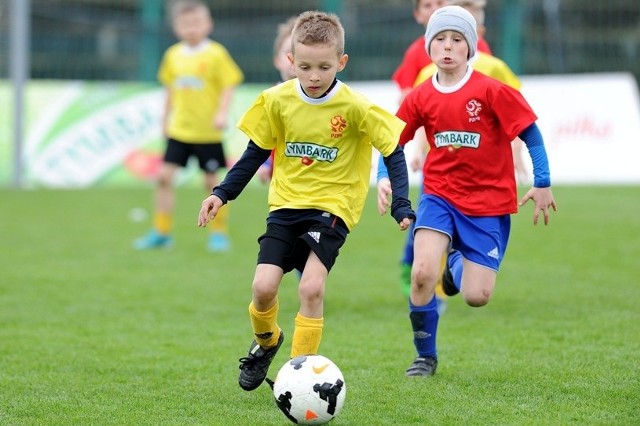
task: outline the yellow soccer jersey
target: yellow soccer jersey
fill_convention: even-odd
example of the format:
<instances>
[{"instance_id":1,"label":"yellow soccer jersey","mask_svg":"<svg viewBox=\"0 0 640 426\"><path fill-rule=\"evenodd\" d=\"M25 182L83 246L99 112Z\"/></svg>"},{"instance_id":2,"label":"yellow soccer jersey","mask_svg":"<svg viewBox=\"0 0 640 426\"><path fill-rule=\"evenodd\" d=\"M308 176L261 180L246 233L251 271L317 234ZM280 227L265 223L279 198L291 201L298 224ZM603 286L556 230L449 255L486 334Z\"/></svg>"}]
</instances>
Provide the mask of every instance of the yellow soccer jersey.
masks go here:
<instances>
[{"instance_id":1,"label":"yellow soccer jersey","mask_svg":"<svg viewBox=\"0 0 640 426\"><path fill-rule=\"evenodd\" d=\"M263 149L275 149L273 176L269 190L269 211L286 208L291 209L317 209L329 212L343 219L350 231L359 221L369 187L372 153L372 146L385 156L391 155L396 146L405 123L380 107L373 104L362 95L339 81L327 95L316 100L304 94L297 79L292 79L264 91L238 122L238 128Z\"/></svg>"},{"instance_id":2,"label":"yellow soccer jersey","mask_svg":"<svg viewBox=\"0 0 640 426\"><path fill-rule=\"evenodd\" d=\"M171 108L168 127L168 136L181 141L191 143L200 143L222 141L223 131L214 128L213 123L214 118L219 108L221 93L226 89L240 84L244 78L243 73L225 48L220 44L211 40L207 40L194 48L182 43L173 44L165 53L158 72L158 80L171 91Z\"/></svg>"},{"instance_id":3,"label":"yellow soccer jersey","mask_svg":"<svg viewBox=\"0 0 640 426\"><path fill-rule=\"evenodd\" d=\"M521 89L521 82L504 61L492 55L487 54L483 52L478 52L469 62L473 69L500 81L505 84L517 90ZM420 71L415 83L414 87L422 83L432 76L436 72L437 68L435 64L431 63Z\"/></svg>"}]
</instances>

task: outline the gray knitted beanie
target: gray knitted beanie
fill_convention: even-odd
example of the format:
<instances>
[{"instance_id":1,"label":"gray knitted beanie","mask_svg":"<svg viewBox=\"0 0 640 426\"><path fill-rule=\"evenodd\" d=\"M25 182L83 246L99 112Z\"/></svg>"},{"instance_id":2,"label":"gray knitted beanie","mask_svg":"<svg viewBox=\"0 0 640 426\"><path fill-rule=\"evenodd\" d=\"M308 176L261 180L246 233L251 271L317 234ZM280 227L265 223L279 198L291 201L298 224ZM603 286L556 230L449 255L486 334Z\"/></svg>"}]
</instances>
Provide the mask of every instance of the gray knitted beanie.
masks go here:
<instances>
[{"instance_id":1,"label":"gray knitted beanie","mask_svg":"<svg viewBox=\"0 0 640 426\"><path fill-rule=\"evenodd\" d=\"M430 45L432 41L438 33L448 30L456 31L463 35L469 47L469 54L468 59L474 56L476 52L478 36L477 35L476 22L472 15L466 10L459 6L446 6L436 10L431 16L427 25L425 36L425 47L428 55L430 56Z\"/></svg>"}]
</instances>

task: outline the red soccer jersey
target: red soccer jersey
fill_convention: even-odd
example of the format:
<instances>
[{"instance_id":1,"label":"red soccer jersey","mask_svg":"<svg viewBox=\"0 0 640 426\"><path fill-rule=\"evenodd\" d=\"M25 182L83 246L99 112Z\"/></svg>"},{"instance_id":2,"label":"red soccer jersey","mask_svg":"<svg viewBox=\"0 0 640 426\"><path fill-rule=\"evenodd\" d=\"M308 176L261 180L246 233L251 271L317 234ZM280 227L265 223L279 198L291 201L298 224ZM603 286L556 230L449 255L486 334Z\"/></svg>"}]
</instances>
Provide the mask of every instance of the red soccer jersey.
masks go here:
<instances>
[{"instance_id":1,"label":"red soccer jersey","mask_svg":"<svg viewBox=\"0 0 640 426\"><path fill-rule=\"evenodd\" d=\"M412 89L421 70L432 62L426 51L425 44L425 36L421 36L409 46L405 52L403 59L401 63L392 75L392 79L398 86L401 90ZM491 50L488 44L483 38L479 38L476 50L491 54Z\"/></svg>"},{"instance_id":2,"label":"red soccer jersey","mask_svg":"<svg viewBox=\"0 0 640 426\"><path fill-rule=\"evenodd\" d=\"M511 144L512 140L538 118L518 91L470 68L465 76L455 87L442 87L431 78L411 91L398 109L397 116L407 123L400 138L401 146L414 138L415 130L424 125L430 149L423 168L425 193L436 195L447 200L465 214L472 216L492 216L515 213L517 209L517 195Z\"/></svg>"}]
</instances>

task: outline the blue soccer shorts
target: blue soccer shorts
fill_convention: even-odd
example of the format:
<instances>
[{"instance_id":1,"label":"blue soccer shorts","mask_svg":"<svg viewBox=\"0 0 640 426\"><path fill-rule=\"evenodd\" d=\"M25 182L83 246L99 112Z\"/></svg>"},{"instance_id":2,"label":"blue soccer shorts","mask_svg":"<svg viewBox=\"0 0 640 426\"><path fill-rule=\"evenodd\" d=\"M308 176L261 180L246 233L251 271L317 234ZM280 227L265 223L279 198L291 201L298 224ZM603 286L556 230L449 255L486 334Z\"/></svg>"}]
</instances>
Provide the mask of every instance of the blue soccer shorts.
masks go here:
<instances>
[{"instance_id":1,"label":"blue soccer shorts","mask_svg":"<svg viewBox=\"0 0 640 426\"><path fill-rule=\"evenodd\" d=\"M510 215L492 216L469 216L462 213L447 201L437 196L428 194L422 194L419 204L414 233L419 229L431 229L445 234L449 236L452 248L460 251L463 257L473 262L491 269L497 272L504 257L510 233L511 219Z\"/></svg>"}]
</instances>

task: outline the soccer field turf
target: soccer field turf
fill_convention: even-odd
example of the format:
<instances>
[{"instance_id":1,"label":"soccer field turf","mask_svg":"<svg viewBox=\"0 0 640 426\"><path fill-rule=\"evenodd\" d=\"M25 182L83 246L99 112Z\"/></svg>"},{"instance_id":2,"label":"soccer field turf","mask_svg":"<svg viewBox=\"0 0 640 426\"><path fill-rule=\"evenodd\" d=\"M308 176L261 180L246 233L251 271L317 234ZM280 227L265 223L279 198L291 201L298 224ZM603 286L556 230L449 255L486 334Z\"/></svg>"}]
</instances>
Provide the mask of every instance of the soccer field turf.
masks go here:
<instances>
[{"instance_id":1,"label":"soccer field turf","mask_svg":"<svg viewBox=\"0 0 640 426\"><path fill-rule=\"evenodd\" d=\"M1 191L0 228L0 425L284 425L289 423L276 407L268 386L244 393L237 384L238 358L244 356L252 338L247 310L257 250L256 239L265 228L266 188L251 185L230 207L232 252L214 255L205 251L206 232L195 225L203 194L194 188L179 188L174 249L139 253L131 248L132 240L148 231L150 221L131 221L130 210L151 204L151 189L97 189L78 191ZM510 243L492 301L481 309L466 307L459 296L450 298L438 332L439 368L433 379L408 379L403 373L415 355L405 299L401 296L398 265L404 236L388 216L377 216L372 190L361 222L349 236L327 284L324 337L319 352L335 361L344 373L347 389L345 406L332 425L559 425L570 424L625 425L640 424L640 220L640 187L577 187L554 187L559 210L551 215L550 226L532 225L532 204L514 215ZM280 292L280 320L286 339L270 370L272 376L288 358L294 316L298 308L295 273L285 276Z\"/></svg>"}]
</instances>

